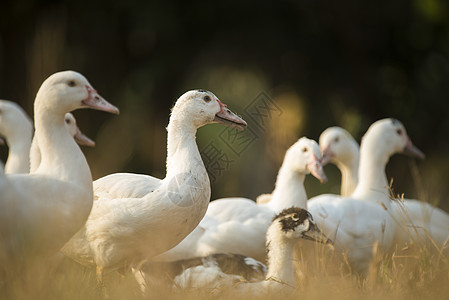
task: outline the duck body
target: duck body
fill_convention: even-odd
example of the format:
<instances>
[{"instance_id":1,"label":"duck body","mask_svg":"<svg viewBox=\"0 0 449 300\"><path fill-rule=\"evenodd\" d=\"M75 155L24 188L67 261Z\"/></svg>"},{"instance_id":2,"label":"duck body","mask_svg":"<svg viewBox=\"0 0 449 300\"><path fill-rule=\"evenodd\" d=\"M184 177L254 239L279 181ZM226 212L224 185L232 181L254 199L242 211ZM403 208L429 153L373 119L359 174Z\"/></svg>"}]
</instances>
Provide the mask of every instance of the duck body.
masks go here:
<instances>
[{"instance_id":1,"label":"duck body","mask_svg":"<svg viewBox=\"0 0 449 300\"><path fill-rule=\"evenodd\" d=\"M118 109L107 102L97 94L81 74L71 71L57 73L49 77L42 85L37 94L35 102L35 116L36 136L42 150L42 161L38 169L33 174L16 174L6 175L7 184L6 189L10 197L2 197L0 203L3 215L0 221L2 230L2 252L7 254L3 257L10 263L16 261L23 263L24 259L43 258L48 255L54 255L85 222L92 206L93 194L90 170L82 152L64 126L64 117L66 112L79 108L88 107L118 113Z\"/></svg>"},{"instance_id":2,"label":"duck body","mask_svg":"<svg viewBox=\"0 0 449 300\"><path fill-rule=\"evenodd\" d=\"M397 229L396 224L392 216L392 205L389 197L388 184L385 173L385 167L389 159L394 153L408 152L422 159L423 154L412 144L403 126L399 121L392 119L383 119L371 125L364 137L362 143L358 185L350 197L340 197L336 195L323 195L312 198L308 202L309 211L315 216L317 224L321 225L324 233L335 239L335 245L341 252L345 252L353 269L359 273L366 274L372 257L372 248L376 242L387 252L393 246L395 233Z\"/></svg>"},{"instance_id":3,"label":"duck body","mask_svg":"<svg viewBox=\"0 0 449 300\"><path fill-rule=\"evenodd\" d=\"M393 218L398 225L395 238L395 242L401 248L412 240L421 242L423 241L428 244L433 244L429 237L433 240L440 249L447 250L447 240L449 236L449 214L441 209L423 201L405 198L392 201L391 212ZM341 192L343 196L354 192L355 186L358 182L358 168L360 155L357 143L351 135L343 129L338 127L330 127L324 131L320 138L320 147L323 153L323 163L330 162L336 164L342 173ZM338 198L338 196L330 196L329 202L332 202L331 197Z\"/></svg>"},{"instance_id":4,"label":"duck body","mask_svg":"<svg viewBox=\"0 0 449 300\"><path fill-rule=\"evenodd\" d=\"M205 289L212 291L219 288L228 287L237 282L245 281L248 282L254 282L264 280L268 268L262 263L249 257L237 254L225 253L217 253L203 257L199 257L170 262L154 262L150 261L146 262L133 271L136 279L140 285L143 292L145 292L149 286L155 286L161 283L174 289L188 290L195 289Z\"/></svg>"},{"instance_id":5,"label":"duck body","mask_svg":"<svg viewBox=\"0 0 449 300\"><path fill-rule=\"evenodd\" d=\"M244 198L227 198L213 201L214 205L210 205L203 220L200 224L204 231L199 238L190 251L190 256L202 256L214 253L237 253L263 261L265 260L265 239L266 231L276 213L267 207L259 206L252 200ZM234 209L238 206L238 210Z\"/></svg>"},{"instance_id":6,"label":"duck body","mask_svg":"<svg viewBox=\"0 0 449 300\"><path fill-rule=\"evenodd\" d=\"M400 225L396 233L396 242L402 247L412 241L419 244L426 244L432 248L436 245L441 251L447 255L449 254L449 214L441 209L426 202L413 199L399 199L394 201L393 210L394 218L398 221Z\"/></svg>"},{"instance_id":7,"label":"duck body","mask_svg":"<svg viewBox=\"0 0 449 300\"><path fill-rule=\"evenodd\" d=\"M1 221L9 224L1 227L10 229L6 235L8 240L14 240L16 245L9 250L10 256L21 255L21 251L35 255L49 255L58 251L76 232L86 220L92 206L93 193L78 183L58 179L51 176L39 174L32 174L26 177L15 175L8 176L9 182L9 189L15 191L15 196L7 201L2 201L2 212L8 212L8 216ZM66 196L59 196L63 190ZM19 203L26 203L26 206L16 204Z\"/></svg>"},{"instance_id":8,"label":"duck body","mask_svg":"<svg viewBox=\"0 0 449 300\"><path fill-rule=\"evenodd\" d=\"M254 258L261 261L265 260L266 254L264 248L266 231L273 217L284 208L294 205L306 207L307 196L303 184L306 174L311 173L321 180L326 180L320 161L321 154L317 143L307 138L301 138L293 145L288 150L282 166L279 172L272 201L267 204L261 205L250 199L234 197L214 200L210 203L205 216L198 227L185 239L174 248L155 259L162 260L184 259L189 257L204 256L214 253L237 253Z\"/></svg>"},{"instance_id":9,"label":"duck body","mask_svg":"<svg viewBox=\"0 0 449 300\"><path fill-rule=\"evenodd\" d=\"M77 252L81 250L85 253L76 256L78 262L87 265L101 265L113 269L138 262L144 258L156 255L176 245L177 241L181 240L191 232L195 223L199 223L206 210L203 204L210 199L210 190L207 172L201 175L197 173L196 178L198 185L191 186L191 177L186 176L182 178L178 176L175 181L169 180L160 180L158 185L145 196L133 198L102 198L95 200L93 210L82 232L78 234L72 239L71 243ZM170 193L171 189L176 190L171 197ZM85 240L93 241L88 244L84 244ZM152 212L152 216L148 218L148 212ZM80 243L76 243L79 237L81 239ZM134 260L123 260L130 257ZM166 234L171 231L173 235Z\"/></svg>"},{"instance_id":10,"label":"duck body","mask_svg":"<svg viewBox=\"0 0 449 300\"><path fill-rule=\"evenodd\" d=\"M85 265L97 266L97 270L112 270L132 265L142 260L159 254L175 246L195 228L205 214L210 198L210 185L208 176L195 141L196 129L208 123L220 122L243 129L246 123L227 109L212 93L202 90L195 90L186 93L178 99L173 109L168 127L167 158L167 173L165 178L161 180L147 175L119 173L109 175L94 182L95 199L92 211L85 225L62 250L64 254ZM221 119L216 121L213 117Z\"/></svg>"},{"instance_id":11,"label":"duck body","mask_svg":"<svg viewBox=\"0 0 449 300\"><path fill-rule=\"evenodd\" d=\"M309 209L315 218L316 222L323 230L324 234L334 241L337 250L346 253L352 268L357 272L363 274L367 271L372 258L372 248L375 242L379 242L385 249L389 249L393 242L395 223L389 214L382 206L377 203L361 201L352 198L344 197L335 197L328 196L312 198L313 200L309 205Z\"/></svg>"}]
</instances>

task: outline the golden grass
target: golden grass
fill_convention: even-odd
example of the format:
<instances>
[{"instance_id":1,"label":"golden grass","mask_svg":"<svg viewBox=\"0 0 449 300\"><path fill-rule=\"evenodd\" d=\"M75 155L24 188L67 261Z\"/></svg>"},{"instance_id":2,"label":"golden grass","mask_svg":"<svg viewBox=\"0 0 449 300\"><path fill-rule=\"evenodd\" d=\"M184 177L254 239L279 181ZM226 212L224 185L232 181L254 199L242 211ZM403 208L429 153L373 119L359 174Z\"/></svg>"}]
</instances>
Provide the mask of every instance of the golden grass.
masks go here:
<instances>
[{"instance_id":1,"label":"golden grass","mask_svg":"<svg viewBox=\"0 0 449 300\"><path fill-rule=\"evenodd\" d=\"M297 251L297 258L295 262L298 268L298 282L300 287L297 292L292 298L313 299L421 299L425 298L440 299L446 299L449 294L449 266L436 250L416 245L411 246L400 255L395 252L386 254L376 245L373 249L374 258L371 264L369 275L364 278L350 272L344 260L338 259L334 252L324 245L314 245ZM103 298L101 289L97 287L95 274L94 270L89 270L68 259L64 259L56 269L49 274L45 270L44 266L36 270L24 280L17 283L13 286L5 287L8 293L2 292L0 299L27 299L70 300L81 299L90 300ZM153 289L149 295L141 295L138 287L131 274L122 278L116 273L111 273L104 276L110 299L207 299L216 297L209 294L210 290L204 290L174 293L162 286ZM234 299L235 295L223 291L219 298L226 299ZM280 295L267 295L266 299L277 299ZM308 255L304 255L305 251L309 251Z\"/></svg>"},{"instance_id":2,"label":"golden grass","mask_svg":"<svg viewBox=\"0 0 449 300\"><path fill-rule=\"evenodd\" d=\"M361 299L365 300L378 299L447 299L449 294L449 263L447 258L435 243L423 243L410 233L410 240L406 247L396 248L385 253L376 243L373 248L373 257L367 277L362 277L352 272L346 259L325 245L309 243L297 249L295 261L299 289L289 297L277 294L267 295L263 299ZM102 289L97 286L95 271L84 267L64 257L49 271L49 262L43 262L30 268L28 274L23 274L15 281L0 282L0 299L90 300L103 299ZM132 300L149 299L178 299L182 300L197 299L217 299L216 295L211 295L208 289L185 292L173 292L162 286L153 287L148 295L142 295L131 273L123 278L115 272L105 275L104 279L110 299L128 299ZM219 299L236 299L236 295L229 291L219 291ZM413 222L403 206L405 219L395 221L408 225ZM390 187L390 195L393 201L403 201L403 195L397 196ZM243 295L242 299L253 299L248 295ZM412 227L411 231L417 230Z\"/></svg>"}]
</instances>

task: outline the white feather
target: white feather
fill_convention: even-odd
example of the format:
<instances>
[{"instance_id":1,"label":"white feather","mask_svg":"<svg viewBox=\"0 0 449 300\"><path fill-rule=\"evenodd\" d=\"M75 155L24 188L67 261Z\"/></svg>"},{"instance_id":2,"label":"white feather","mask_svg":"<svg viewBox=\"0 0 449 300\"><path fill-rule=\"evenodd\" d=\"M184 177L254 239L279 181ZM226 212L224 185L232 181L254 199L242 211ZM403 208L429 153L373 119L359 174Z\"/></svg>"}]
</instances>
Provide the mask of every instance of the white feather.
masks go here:
<instances>
[{"instance_id":1,"label":"white feather","mask_svg":"<svg viewBox=\"0 0 449 300\"><path fill-rule=\"evenodd\" d=\"M320 162L321 155L318 144L314 141L306 138L301 138L288 149L278 175L272 200L268 203L263 205L256 204L253 200L242 198L226 198L215 200L210 203L205 216L200 224L200 228L196 229L181 243L166 253L155 258L159 260L168 260L192 257L203 256L213 253L239 253L263 261L265 260L265 237L266 231L276 213L286 208L293 206L306 208L307 198L303 183L306 175L312 171L320 179L325 179Z\"/></svg>"},{"instance_id":2,"label":"white feather","mask_svg":"<svg viewBox=\"0 0 449 300\"><path fill-rule=\"evenodd\" d=\"M188 235L199 223L206 211L210 198L210 188L209 179L195 141L196 130L207 123L218 122L214 119L220 114L236 124L246 126L245 122L228 110L212 93L204 91L189 91L180 97L173 108L168 127L167 156L167 174L163 180L146 175L118 173L109 175L94 182L95 199L92 211L85 225L70 242L66 244L62 250L64 254L83 264L112 270L138 262L143 259L155 256L173 247Z\"/></svg>"}]
</instances>

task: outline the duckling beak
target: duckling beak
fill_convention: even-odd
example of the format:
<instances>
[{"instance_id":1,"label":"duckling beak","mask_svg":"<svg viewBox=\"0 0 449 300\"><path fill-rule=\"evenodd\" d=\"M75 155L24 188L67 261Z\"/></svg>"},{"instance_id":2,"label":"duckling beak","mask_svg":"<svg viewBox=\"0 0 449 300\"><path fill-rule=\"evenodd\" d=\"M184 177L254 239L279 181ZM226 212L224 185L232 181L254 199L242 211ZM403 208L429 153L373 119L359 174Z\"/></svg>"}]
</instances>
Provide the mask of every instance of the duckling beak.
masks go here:
<instances>
[{"instance_id":1,"label":"duckling beak","mask_svg":"<svg viewBox=\"0 0 449 300\"><path fill-rule=\"evenodd\" d=\"M88 107L94 109L108 112L116 114L119 114L119 109L113 105L111 104L99 95L96 90L91 87L87 85L86 84L86 88L88 92L88 98L82 101L82 103L84 107Z\"/></svg>"},{"instance_id":2,"label":"duckling beak","mask_svg":"<svg viewBox=\"0 0 449 300\"><path fill-rule=\"evenodd\" d=\"M247 128L247 123L241 118L228 109L226 104L224 104L220 101L217 99L221 109L215 116L214 120L212 121L215 123L219 123L229 127L235 128L241 131L243 131L246 126Z\"/></svg>"},{"instance_id":3,"label":"duckling beak","mask_svg":"<svg viewBox=\"0 0 449 300\"><path fill-rule=\"evenodd\" d=\"M419 149L415 146L413 144L410 139L409 137L406 146L404 147L403 154L407 155L411 157L421 159L425 159L425 154Z\"/></svg>"},{"instance_id":4,"label":"duckling beak","mask_svg":"<svg viewBox=\"0 0 449 300\"><path fill-rule=\"evenodd\" d=\"M302 238L325 244L329 244L333 245L333 241L331 240L326 236L324 234L314 223L311 223L310 227L308 231L303 233Z\"/></svg>"},{"instance_id":5,"label":"duckling beak","mask_svg":"<svg viewBox=\"0 0 449 300\"><path fill-rule=\"evenodd\" d=\"M324 172L321 160L315 155L313 155L313 157L311 161L306 165L306 169L315 177L322 183L326 183L327 181L327 177L325 173Z\"/></svg>"},{"instance_id":6,"label":"duckling beak","mask_svg":"<svg viewBox=\"0 0 449 300\"><path fill-rule=\"evenodd\" d=\"M88 146L89 147L93 147L95 146L95 142L88 137L80 131L80 130L77 125L76 128L76 132L74 136L75 141L80 145Z\"/></svg>"}]
</instances>

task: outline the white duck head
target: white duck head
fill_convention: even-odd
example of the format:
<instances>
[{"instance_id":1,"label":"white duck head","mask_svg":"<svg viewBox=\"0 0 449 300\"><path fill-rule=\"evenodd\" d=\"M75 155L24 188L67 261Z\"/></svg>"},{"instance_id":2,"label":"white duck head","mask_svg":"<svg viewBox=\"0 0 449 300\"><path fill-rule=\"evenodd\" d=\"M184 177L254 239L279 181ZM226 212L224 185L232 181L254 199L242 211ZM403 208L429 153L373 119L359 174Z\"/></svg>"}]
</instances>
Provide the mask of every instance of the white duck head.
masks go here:
<instances>
[{"instance_id":1,"label":"white duck head","mask_svg":"<svg viewBox=\"0 0 449 300\"><path fill-rule=\"evenodd\" d=\"M401 122L392 118L388 118L377 121L371 125L362 139L362 153L366 148L373 153L380 152L384 155L378 159L384 160L381 162L386 164L391 156L397 153L405 154L415 158L424 159L425 155L415 146L413 144L407 133L405 128Z\"/></svg>"},{"instance_id":2,"label":"white duck head","mask_svg":"<svg viewBox=\"0 0 449 300\"><path fill-rule=\"evenodd\" d=\"M172 110L171 120L178 120L183 121L187 118L196 129L208 123L219 123L242 130L247 126L247 123L241 118L236 115L227 108L226 104L224 104L211 92L199 89L200 90L192 90L185 93L177 100ZM185 125L188 122L184 122Z\"/></svg>"},{"instance_id":3,"label":"white duck head","mask_svg":"<svg viewBox=\"0 0 449 300\"><path fill-rule=\"evenodd\" d=\"M330 127L323 131L319 139L319 143L322 153L322 164L325 165L331 162L337 164L346 164L346 165L354 159L354 156L358 161L359 153L359 147L357 143L351 135L344 128L333 126L335 127Z\"/></svg>"},{"instance_id":4,"label":"white duck head","mask_svg":"<svg viewBox=\"0 0 449 300\"><path fill-rule=\"evenodd\" d=\"M311 174L315 177L322 182L326 182L327 178L323 170L321 160L321 152L318 144L313 140L309 139L305 137L302 137L294 144L288 149L285 156L283 165L287 164L291 169L299 173L307 174Z\"/></svg>"},{"instance_id":5,"label":"white duck head","mask_svg":"<svg viewBox=\"0 0 449 300\"><path fill-rule=\"evenodd\" d=\"M36 113L45 110L57 114L63 114L81 108L89 108L96 109L118 114L120 112L116 107L104 100L90 84L84 76L74 71L62 71L52 75L45 80L41 86L37 94L34 107Z\"/></svg>"},{"instance_id":6,"label":"white duck head","mask_svg":"<svg viewBox=\"0 0 449 300\"><path fill-rule=\"evenodd\" d=\"M264 204L272 210L277 213L288 207L292 206L306 208L307 206L307 195L304 185L304 181L307 174L311 174L322 182L326 182L327 178L324 172L321 162L321 153L318 144L313 140L302 137L287 150L281 167L278 173L275 186L270 201Z\"/></svg>"},{"instance_id":7,"label":"white duck head","mask_svg":"<svg viewBox=\"0 0 449 300\"><path fill-rule=\"evenodd\" d=\"M65 118L65 125L67 129L71 136L73 136L76 142L80 145L89 146L89 147L93 147L95 146L95 142L81 132L78 126L75 118L72 113L66 113Z\"/></svg>"}]
</instances>

